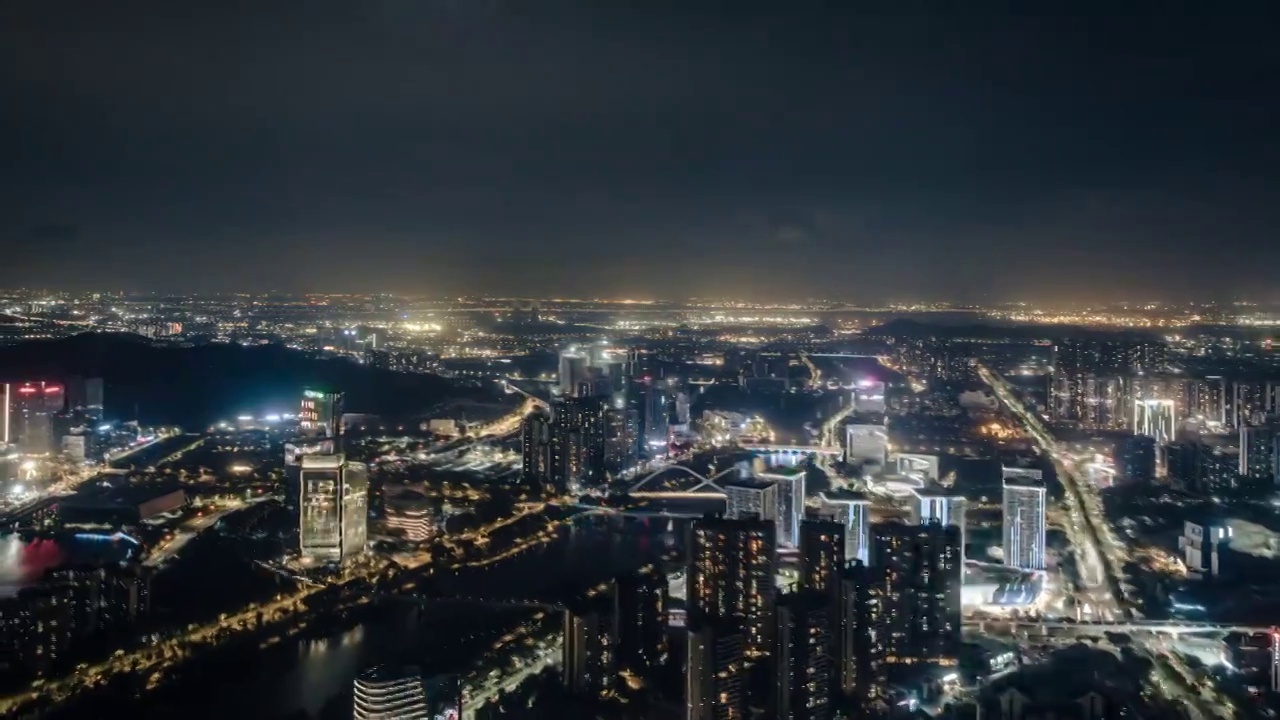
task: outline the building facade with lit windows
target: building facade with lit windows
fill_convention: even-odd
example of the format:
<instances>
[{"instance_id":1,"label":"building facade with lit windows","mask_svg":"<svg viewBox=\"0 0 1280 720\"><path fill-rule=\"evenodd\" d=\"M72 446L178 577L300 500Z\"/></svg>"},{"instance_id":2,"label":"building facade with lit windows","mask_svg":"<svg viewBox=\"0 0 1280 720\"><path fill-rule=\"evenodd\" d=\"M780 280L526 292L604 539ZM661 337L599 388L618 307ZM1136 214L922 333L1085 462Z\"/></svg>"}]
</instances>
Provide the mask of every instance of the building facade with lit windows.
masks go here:
<instances>
[{"instance_id":1,"label":"building facade with lit windows","mask_svg":"<svg viewBox=\"0 0 1280 720\"><path fill-rule=\"evenodd\" d=\"M725 518L735 520L763 520L775 522L778 520L779 499L778 495L779 491L778 486L772 481L754 477L741 477L722 484L726 497L726 507Z\"/></svg>"},{"instance_id":2,"label":"building facade with lit windows","mask_svg":"<svg viewBox=\"0 0 1280 720\"><path fill-rule=\"evenodd\" d=\"M685 720L745 720L747 713L748 650L745 632L728 624L698 619L687 626L685 674Z\"/></svg>"},{"instance_id":3,"label":"building facade with lit windows","mask_svg":"<svg viewBox=\"0 0 1280 720\"><path fill-rule=\"evenodd\" d=\"M368 506L367 467L361 463L346 461L344 454L330 455L308 455L301 458L299 477L300 529L299 542L301 557L314 562L341 562L365 553L367 542Z\"/></svg>"},{"instance_id":4,"label":"building facade with lit windows","mask_svg":"<svg viewBox=\"0 0 1280 720\"><path fill-rule=\"evenodd\" d=\"M322 437L337 439L342 433L343 393L309 389L303 391L299 414L299 428L302 435L309 438ZM340 452L342 448L335 448L334 452Z\"/></svg>"},{"instance_id":5,"label":"building facade with lit windows","mask_svg":"<svg viewBox=\"0 0 1280 720\"><path fill-rule=\"evenodd\" d=\"M957 526L931 522L924 524L887 522L872 524L872 567L883 572L882 606L876 632L882 638L885 665L915 665L954 666L958 661L961 644L961 587L964 563L960 549L961 535Z\"/></svg>"},{"instance_id":6,"label":"building facade with lit windows","mask_svg":"<svg viewBox=\"0 0 1280 720\"><path fill-rule=\"evenodd\" d=\"M911 491L914 495L911 507L911 519L913 524L920 525L935 523L945 526L956 526L959 536L958 544L961 560L963 562L967 520L966 513L966 500L963 496L937 485L931 485Z\"/></svg>"},{"instance_id":7,"label":"building facade with lit windows","mask_svg":"<svg viewBox=\"0 0 1280 720\"><path fill-rule=\"evenodd\" d=\"M821 593L802 591L783 595L779 598L776 610L775 644L771 659L775 673L770 717L780 720L830 720L834 717L835 677L836 664L832 655L833 641L831 636L835 610Z\"/></svg>"},{"instance_id":8,"label":"building facade with lit windows","mask_svg":"<svg viewBox=\"0 0 1280 720\"><path fill-rule=\"evenodd\" d=\"M433 502L419 491L406 490L385 499L385 518L384 523L388 532L396 534L411 542L425 542L435 536L439 525L439 516Z\"/></svg>"},{"instance_id":9,"label":"building facade with lit windows","mask_svg":"<svg viewBox=\"0 0 1280 720\"><path fill-rule=\"evenodd\" d=\"M775 524L767 521L702 518L693 522L689 530L686 602L689 621L705 621L715 624L726 623L742 629L748 654L765 654L771 649L777 563Z\"/></svg>"},{"instance_id":10,"label":"building facade with lit windows","mask_svg":"<svg viewBox=\"0 0 1280 720\"><path fill-rule=\"evenodd\" d=\"M1003 546L1005 565L1025 570L1044 570L1046 566L1046 489L1043 482L1033 477L1005 476L1003 491Z\"/></svg>"},{"instance_id":11,"label":"building facade with lit windows","mask_svg":"<svg viewBox=\"0 0 1280 720\"><path fill-rule=\"evenodd\" d=\"M858 560L864 563L868 562L870 517L870 499L864 495L849 491L837 490L820 494L821 507L818 511L819 516L838 522L845 526L845 558L850 561Z\"/></svg>"},{"instance_id":12,"label":"building facade with lit windows","mask_svg":"<svg viewBox=\"0 0 1280 720\"><path fill-rule=\"evenodd\" d=\"M761 480L773 483L777 488L777 501L778 507L776 517L779 547L791 549L798 547L800 527L805 511L806 481L806 469L802 467L774 467L757 472L757 477Z\"/></svg>"}]
</instances>

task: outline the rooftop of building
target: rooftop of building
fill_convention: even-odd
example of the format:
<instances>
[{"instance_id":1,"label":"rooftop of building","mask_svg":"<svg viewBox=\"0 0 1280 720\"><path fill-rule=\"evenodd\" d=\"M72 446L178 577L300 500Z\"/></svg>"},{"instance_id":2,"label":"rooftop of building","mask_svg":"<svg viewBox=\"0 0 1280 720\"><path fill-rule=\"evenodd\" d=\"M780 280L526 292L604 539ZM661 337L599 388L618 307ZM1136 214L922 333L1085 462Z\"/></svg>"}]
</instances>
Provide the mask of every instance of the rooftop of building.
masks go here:
<instances>
[{"instance_id":1,"label":"rooftop of building","mask_svg":"<svg viewBox=\"0 0 1280 720\"><path fill-rule=\"evenodd\" d=\"M923 486L912 490L914 494L920 497L937 498L962 498L963 494L953 488L944 486L936 483L928 483Z\"/></svg>"},{"instance_id":2,"label":"rooftop of building","mask_svg":"<svg viewBox=\"0 0 1280 720\"><path fill-rule=\"evenodd\" d=\"M807 469L801 466L773 466L760 471L756 474L763 476L774 476L788 478L804 475Z\"/></svg>"},{"instance_id":3,"label":"rooftop of building","mask_svg":"<svg viewBox=\"0 0 1280 720\"><path fill-rule=\"evenodd\" d=\"M820 492L820 497L824 500L833 503L861 503L865 504L871 502L871 498L867 495L863 493L846 489L832 489Z\"/></svg>"},{"instance_id":4,"label":"rooftop of building","mask_svg":"<svg viewBox=\"0 0 1280 720\"><path fill-rule=\"evenodd\" d=\"M731 487L752 489L759 490L771 487L776 483L756 476L748 476L746 477L739 477L723 483L724 487Z\"/></svg>"}]
</instances>

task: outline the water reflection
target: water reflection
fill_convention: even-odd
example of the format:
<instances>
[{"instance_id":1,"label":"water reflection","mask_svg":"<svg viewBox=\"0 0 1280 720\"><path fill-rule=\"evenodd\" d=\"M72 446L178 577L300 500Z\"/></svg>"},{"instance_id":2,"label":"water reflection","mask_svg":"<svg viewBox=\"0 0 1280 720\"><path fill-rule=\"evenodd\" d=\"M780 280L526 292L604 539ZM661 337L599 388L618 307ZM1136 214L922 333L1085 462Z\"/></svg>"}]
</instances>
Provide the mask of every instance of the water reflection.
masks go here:
<instances>
[{"instance_id":1,"label":"water reflection","mask_svg":"<svg viewBox=\"0 0 1280 720\"><path fill-rule=\"evenodd\" d=\"M406 603L389 603L360 625L319 640L294 640L264 653L248 647L235 659L218 661L214 678L204 671L179 681L166 693L174 704L166 704L164 717L211 718L282 718L303 711L315 717L350 717L351 682L362 669L375 664L414 664L431 673L465 671L469 658L497 632L530 616L533 609L441 604L420 607ZM448 579L447 586L461 595L483 594L489 597L526 597L559 593L566 586L579 586L621 574L653 561L680 544L686 522L655 517L645 521L598 516L576 522L543 550L525 553L490 568L463 571ZM205 692L212 682L220 691L212 698Z\"/></svg>"}]
</instances>

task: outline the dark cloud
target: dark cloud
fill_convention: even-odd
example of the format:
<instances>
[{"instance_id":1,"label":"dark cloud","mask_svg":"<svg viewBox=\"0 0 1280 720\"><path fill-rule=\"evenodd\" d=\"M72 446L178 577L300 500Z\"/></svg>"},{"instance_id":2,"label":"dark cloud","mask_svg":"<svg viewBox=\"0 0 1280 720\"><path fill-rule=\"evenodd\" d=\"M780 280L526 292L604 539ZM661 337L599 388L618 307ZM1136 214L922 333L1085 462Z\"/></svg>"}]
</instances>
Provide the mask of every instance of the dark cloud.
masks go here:
<instances>
[{"instance_id":1,"label":"dark cloud","mask_svg":"<svg viewBox=\"0 0 1280 720\"><path fill-rule=\"evenodd\" d=\"M963 3L945 14L885 13L853 3L671 2L377 0L294 3L18 0L1 4L0 125L0 240L15 248L0 271L3 284L193 288L377 289L413 292L629 293L668 297L715 291L788 297L841 294L952 297L975 291L1063 297L1269 291L1270 276L1238 268L1275 266L1280 112L1272 11L1219 13L1202 4L1170 3L1148 14L1085 1L1064 15L983 13ZM80 232L55 238L64 251L51 259L26 242L51 219L74 218Z\"/></svg>"}]
</instances>

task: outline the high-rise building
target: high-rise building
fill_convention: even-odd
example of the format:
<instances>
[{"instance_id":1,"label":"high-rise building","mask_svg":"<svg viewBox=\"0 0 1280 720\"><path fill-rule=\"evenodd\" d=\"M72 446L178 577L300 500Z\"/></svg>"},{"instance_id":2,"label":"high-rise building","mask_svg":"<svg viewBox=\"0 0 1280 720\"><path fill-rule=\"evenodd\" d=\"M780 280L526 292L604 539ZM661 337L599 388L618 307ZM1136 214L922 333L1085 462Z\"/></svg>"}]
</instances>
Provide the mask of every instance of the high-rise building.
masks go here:
<instances>
[{"instance_id":1,"label":"high-rise building","mask_svg":"<svg viewBox=\"0 0 1280 720\"><path fill-rule=\"evenodd\" d=\"M1241 425L1239 432L1240 442L1239 473L1242 477L1269 484L1280 478L1280 428L1274 421L1258 425Z\"/></svg>"},{"instance_id":2,"label":"high-rise building","mask_svg":"<svg viewBox=\"0 0 1280 720\"><path fill-rule=\"evenodd\" d=\"M551 414L545 409L537 408L522 420L521 430L522 448L522 482L529 485L544 487L551 485L555 478L552 460L552 436L553 428Z\"/></svg>"},{"instance_id":3,"label":"high-rise building","mask_svg":"<svg viewBox=\"0 0 1280 720\"><path fill-rule=\"evenodd\" d=\"M61 446L56 431L56 418L63 413L66 403L65 388L63 384L55 382L36 381L8 385L8 409L7 418L9 443L16 445L20 451L26 454L38 455L54 452Z\"/></svg>"},{"instance_id":4,"label":"high-rise building","mask_svg":"<svg viewBox=\"0 0 1280 720\"><path fill-rule=\"evenodd\" d=\"M670 410L671 398L669 394L668 384L665 380L646 377L639 381L643 420L644 452L648 456L665 454L671 437L670 426Z\"/></svg>"},{"instance_id":5,"label":"high-rise building","mask_svg":"<svg viewBox=\"0 0 1280 720\"><path fill-rule=\"evenodd\" d=\"M1121 445L1118 472L1124 477L1130 480L1146 481L1154 479L1156 475L1156 442L1154 438L1146 435L1136 435L1124 439Z\"/></svg>"},{"instance_id":6,"label":"high-rise building","mask_svg":"<svg viewBox=\"0 0 1280 720\"><path fill-rule=\"evenodd\" d=\"M1004 481L1003 498L1003 544L1004 560L1006 565L1026 570L1044 570L1046 559L1046 489L1042 482L1032 478L1006 477Z\"/></svg>"},{"instance_id":7,"label":"high-rise building","mask_svg":"<svg viewBox=\"0 0 1280 720\"><path fill-rule=\"evenodd\" d=\"M915 525L893 522L872 524L872 567L885 572L886 589L882 599L884 603L877 634L884 637L884 660L887 665L907 665L923 663L950 666L958 662L961 640L961 587L963 568L959 527L935 522Z\"/></svg>"},{"instance_id":8,"label":"high-rise building","mask_svg":"<svg viewBox=\"0 0 1280 720\"><path fill-rule=\"evenodd\" d=\"M636 411L626 406L625 398L620 395L616 403L606 409L605 454L605 467L608 472L617 473L635 465L638 459L638 451L639 417Z\"/></svg>"},{"instance_id":9,"label":"high-rise building","mask_svg":"<svg viewBox=\"0 0 1280 720\"><path fill-rule=\"evenodd\" d=\"M737 478L723 484L726 497L726 518L734 520L763 520L775 522L778 520L779 501L777 485L772 481L757 477L748 476Z\"/></svg>"},{"instance_id":10,"label":"high-rise building","mask_svg":"<svg viewBox=\"0 0 1280 720\"><path fill-rule=\"evenodd\" d=\"M864 563L868 562L870 514L869 510L870 499L859 493L838 490L820 494L823 515L845 526L845 558L850 561L858 560Z\"/></svg>"},{"instance_id":11,"label":"high-rise building","mask_svg":"<svg viewBox=\"0 0 1280 720\"><path fill-rule=\"evenodd\" d=\"M332 439L335 443L333 453L342 453L341 445L343 404L343 393L306 389L303 393L299 415L299 429L302 436L311 439L322 437Z\"/></svg>"},{"instance_id":12,"label":"high-rise building","mask_svg":"<svg viewBox=\"0 0 1280 720\"><path fill-rule=\"evenodd\" d=\"M831 653L833 645L832 631L835 609L824 595L804 591L780 596L776 610L775 644L772 658L775 675L771 718L782 720L830 720L834 715L835 677L835 661Z\"/></svg>"},{"instance_id":13,"label":"high-rise building","mask_svg":"<svg viewBox=\"0 0 1280 720\"><path fill-rule=\"evenodd\" d=\"M582 384L588 381L588 369L590 365L589 354L581 351L575 346L561 351L559 357L559 369L558 378L560 395L564 397L578 397Z\"/></svg>"},{"instance_id":14,"label":"high-rise building","mask_svg":"<svg viewBox=\"0 0 1280 720\"><path fill-rule=\"evenodd\" d=\"M455 675L424 676L418 667L393 668L386 666L378 666L362 672L354 682L354 701L353 716L355 720L461 720L462 694L460 679Z\"/></svg>"},{"instance_id":15,"label":"high-rise building","mask_svg":"<svg viewBox=\"0 0 1280 720\"><path fill-rule=\"evenodd\" d=\"M690 528L688 565L686 574L687 590L687 610L690 621L726 622L743 630L747 651L753 654L767 653L771 647L776 568L776 531L774 523L766 521L708 518L693 521Z\"/></svg>"},{"instance_id":16,"label":"high-rise building","mask_svg":"<svg viewBox=\"0 0 1280 720\"><path fill-rule=\"evenodd\" d=\"M1133 410L1133 431L1135 435L1141 435L1153 438L1156 442L1161 444L1169 442L1175 439L1178 423L1177 405L1173 399L1143 399L1134 401Z\"/></svg>"},{"instance_id":17,"label":"high-rise building","mask_svg":"<svg viewBox=\"0 0 1280 720\"><path fill-rule=\"evenodd\" d=\"M604 399L599 397L583 396L567 398L556 406L552 423L551 446L551 460L555 487L573 489L598 485L606 480L605 460L606 416Z\"/></svg>"},{"instance_id":18,"label":"high-rise building","mask_svg":"<svg viewBox=\"0 0 1280 720\"><path fill-rule=\"evenodd\" d=\"M863 423L845 425L845 452L847 463L863 466L883 467L887 460L888 450L888 433L883 423Z\"/></svg>"},{"instance_id":19,"label":"high-rise building","mask_svg":"<svg viewBox=\"0 0 1280 720\"><path fill-rule=\"evenodd\" d=\"M883 614L888 605L889 575L884 568L872 568L855 560L842 573L839 636L836 646L837 678L841 694L868 708L881 699L887 697L887 681L885 661L886 629Z\"/></svg>"},{"instance_id":20,"label":"high-rise building","mask_svg":"<svg viewBox=\"0 0 1280 720\"><path fill-rule=\"evenodd\" d=\"M744 720L746 716L747 643L744 631L729 624L695 620L687 627L687 647L685 687L686 712L684 720Z\"/></svg>"},{"instance_id":21,"label":"high-rise building","mask_svg":"<svg viewBox=\"0 0 1280 720\"><path fill-rule=\"evenodd\" d=\"M566 690L571 694L589 697L599 696L613 690L618 671L618 638L615 625L615 615L612 611L612 598L606 595L599 595L574 603L564 611L563 676Z\"/></svg>"},{"instance_id":22,"label":"high-rise building","mask_svg":"<svg viewBox=\"0 0 1280 720\"><path fill-rule=\"evenodd\" d=\"M661 667L667 656L666 615L668 579L658 566L651 565L617 579L616 624L618 639L618 665L638 675Z\"/></svg>"},{"instance_id":23,"label":"high-rise building","mask_svg":"<svg viewBox=\"0 0 1280 720\"><path fill-rule=\"evenodd\" d=\"M801 523L800 536L800 586L803 590L818 593L832 603L838 602L843 571L847 564L845 555L846 541L846 527L838 522L823 520L806 520Z\"/></svg>"},{"instance_id":24,"label":"high-rise building","mask_svg":"<svg viewBox=\"0 0 1280 720\"><path fill-rule=\"evenodd\" d=\"M800 524L804 517L806 488L806 468L799 466L769 468L756 474L760 479L772 482L776 485L778 506L777 523L779 547L793 549L798 547Z\"/></svg>"},{"instance_id":25,"label":"high-rise building","mask_svg":"<svg viewBox=\"0 0 1280 720\"><path fill-rule=\"evenodd\" d=\"M966 502L963 496L937 485L930 485L913 491L916 499L911 508L912 512L912 524L919 525L930 523L937 523L945 526L949 525L957 527L959 532L959 545L960 559L963 564L966 533Z\"/></svg>"},{"instance_id":26,"label":"high-rise building","mask_svg":"<svg viewBox=\"0 0 1280 720\"><path fill-rule=\"evenodd\" d=\"M307 455L302 457L299 475L300 533L300 552L305 559L318 562L341 562L364 553L367 542L368 505L367 467L361 463L346 461L343 454L329 455Z\"/></svg>"}]
</instances>

